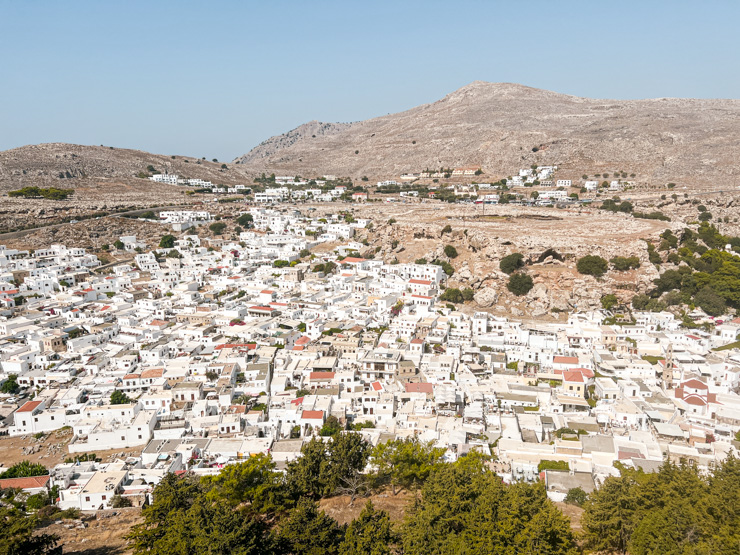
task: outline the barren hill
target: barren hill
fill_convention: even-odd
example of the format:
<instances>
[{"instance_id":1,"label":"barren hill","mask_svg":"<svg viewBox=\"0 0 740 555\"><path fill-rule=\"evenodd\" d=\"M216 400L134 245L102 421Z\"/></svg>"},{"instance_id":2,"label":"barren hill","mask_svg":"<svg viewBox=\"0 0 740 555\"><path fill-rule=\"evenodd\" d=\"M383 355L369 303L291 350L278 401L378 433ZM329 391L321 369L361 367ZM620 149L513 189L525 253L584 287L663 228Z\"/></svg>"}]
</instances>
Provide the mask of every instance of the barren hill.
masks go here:
<instances>
[{"instance_id":1,"label":"barren hill","mask_svg":"<svg viewBox=\"0 0 740 555\"><path fill-rule=\"evenodd\" d=\"M305 175L328 173L351 176L387 176L439 167L480 166L491 176L505 176L520 168L535 164L557 164L573 174L624 171L637 174L638 181L657 183L672 181L688 184L717 185L740 173L740 100L662 99L640 100L598 100L565 95L515 84L476 81L437 101L403 112L349 124L307 123L283 135L268 139L233 162L250 171L296 172Z\"/></svg>"},{"instance_id":2,"label":"barren hill","mask_svg":"<svg viewBox=\"0 0 740 555\"><path fill-rule=\"evenodd\" d=\"M0 192L27 186L52 186L71 188L98 179L121 180L130 185L139 184L148 188L151 182L135 177L141 172L145 172L150 165L160 172L165 171L185 177L199 178L227 184L246 182L240 167L234 168L228 163L228 169L222 169L220 163L181 156L170 156L150 153L138 150L124 149L102 146L90 146L60 143L50 143L22 147L0 152Z\"/></svg>"}]
</instances>

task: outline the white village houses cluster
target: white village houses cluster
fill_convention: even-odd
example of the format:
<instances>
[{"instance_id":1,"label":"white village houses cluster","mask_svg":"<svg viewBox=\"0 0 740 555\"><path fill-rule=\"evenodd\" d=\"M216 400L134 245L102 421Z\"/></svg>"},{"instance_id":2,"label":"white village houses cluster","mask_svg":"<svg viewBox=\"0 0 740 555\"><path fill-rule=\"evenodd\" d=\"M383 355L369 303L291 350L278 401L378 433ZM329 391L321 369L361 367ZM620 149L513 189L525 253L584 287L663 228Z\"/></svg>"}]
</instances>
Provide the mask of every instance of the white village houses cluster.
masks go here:
<instances>
[{"instance_id":1,"label":"white village houses cluster","mask_svg":"<svg viewBox=\"0 0 740 555\"><path fill-rule=\"evenodd\" d=\"M225 465L259 453L270 453L280 468L300 455L301 446L332 416L347 424L369 423L361 432L372 444L389 437L417 437L443 448L449 461L476 449L496 456L505 480L535 480L541 461L562 461L570 470L544 472L549 495L560 500L571 486L590 490L617 471L615 461L653 471L664 459L687 459L704 468L727 456L740 426L740 355L737 350L711 351L737 339L740 320L723 323L711 333L686 329L669 313L636 313L636 322L617 326L610 312L572 313L566 322L527 325L483 312L466 314L438 299L447 278L441 266L430 264L389 264L356 256L364 245L352 241L355 231L371 222L337 215L319 220L298 210L251 208L254 228L241 232L238 241L184 235L174 243L179 256L167 257L168 249L136 254L134 264L115 265L110 272L96 271L100 260L81 249L57 245L31 252L0 248L0 381L16 379L27 397L4 397L4 432L20 437L71 427L70 456L112 450L137 452L114 461L58 464L38 487L59 486L60 506L91 510L106 507L115 494L143 500L166 473L188 470L200 474L216 473ZM166 214L170 224L211 222L210 213ZM308 259L304 252L330 240L343 246ZM124 395L122 404L110 404L115 390Z\"/></svg>"}]
</instances>

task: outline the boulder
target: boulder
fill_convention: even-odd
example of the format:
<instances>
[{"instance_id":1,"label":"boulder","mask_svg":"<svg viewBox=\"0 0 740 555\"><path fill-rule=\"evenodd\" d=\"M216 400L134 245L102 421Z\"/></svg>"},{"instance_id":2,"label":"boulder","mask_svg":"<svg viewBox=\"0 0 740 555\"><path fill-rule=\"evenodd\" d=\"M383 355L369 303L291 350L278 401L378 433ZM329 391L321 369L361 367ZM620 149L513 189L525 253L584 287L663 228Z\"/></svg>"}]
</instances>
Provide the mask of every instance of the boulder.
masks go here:
<instances>
[{"instance_id":1,"label":"boulder","mask_svg":"<svg viewBox=\"0 0 740 555\"><path fill-rule=\"evenodd\" d=\"M489 307L494 305L497 301L499 296L497 290L491 287L484 287L476 292L474 296L474 301L479 305L485 307Z\"/></svg>"}]
</instances>

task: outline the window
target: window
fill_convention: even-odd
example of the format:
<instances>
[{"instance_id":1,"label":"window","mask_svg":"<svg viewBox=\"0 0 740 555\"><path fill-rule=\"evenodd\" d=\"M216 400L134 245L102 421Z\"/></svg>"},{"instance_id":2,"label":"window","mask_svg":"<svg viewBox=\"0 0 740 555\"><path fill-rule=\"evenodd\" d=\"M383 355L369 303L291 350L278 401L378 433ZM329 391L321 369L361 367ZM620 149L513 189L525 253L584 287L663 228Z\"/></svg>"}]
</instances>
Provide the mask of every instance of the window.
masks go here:
<instances>
[{"instance_id":1,"label":"window","mask_svg":"<svg viewBox=\"0 0 740 555\"><path fill-rule=\"evenodd\" d=\"M107 498L107 497L106 495L102 495L102 499L104 502Z\"/></svg>"},{"instance_id":2,"label":"window","mask_svg":"<svg viewBox=\"0 0 740 555\"><path fill-rule=\"evenodd\" d=\"M86 496L85 499L86 502L90 502L90 497L88 496Z\"/></svg>"},{"instance_id":3,"label":"window","mask_svg":"<svg viewBox=\"0 0 740 555\"><path fill-rule=\"evenodd\" d=\"M125 441L125 436L121 436L121 441Z\"/></svg>"}]
</instances>

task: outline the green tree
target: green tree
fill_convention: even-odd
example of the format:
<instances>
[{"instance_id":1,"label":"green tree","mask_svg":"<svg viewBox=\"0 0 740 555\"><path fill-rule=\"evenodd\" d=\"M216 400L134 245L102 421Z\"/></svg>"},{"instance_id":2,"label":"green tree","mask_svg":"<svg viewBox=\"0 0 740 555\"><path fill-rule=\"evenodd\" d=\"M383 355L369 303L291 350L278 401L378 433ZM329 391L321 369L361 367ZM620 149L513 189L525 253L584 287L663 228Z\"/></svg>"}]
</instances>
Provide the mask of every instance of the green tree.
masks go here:
<instances>
[{"instance_id":1,"label":"green tree","mask_svg":"<svg viewBox=\"0 0 740 555\"><path fill-rule=\"evenodd\" d=\"M412 489L419 487L425 482L435 465L439 464L444 454L444 449L434 447L432 442L421 442L415 437L403 439L398 439L380 443L373 449L370 455L370 464L375 470L376 479L380 484L389 483L395 496L397 487Z\"/></svg>"},{"instance_id":2,"label":"green tree","mask_svg":"<svg viewBox=\"0 0 740 555\"><path fill-rule=\"evenodd\" d=\"M586 275L591 275L597 277L603 276L608 271L608 264L606 260L599 256L593 255L587 255L577 260L577 269L579 273Z\"/></svg>"},{"instance_id":3,"label":"green tree","mask_svg":"<svg viewBox=\"0 0 740 555\"><path fill-rule=\"evenodd\" d=\"M522 254L517 252L512 254L508 255L501 259L499 266L502 271L508 274L512 274L513 273L524 266L524 258Z\"/></svg>"},{"instance_id":4,"label":"green tree","mask_svg":"<svg viewBox=\"0 0 740 555\"><path fill-rule=\"evenodd\" d=\"M376 510L371 501L368 501L358 517L350 523L346 530L344 540L341 544L339 550L340 555L389 555L393 553L391 546L396 540L396 535L393 530L388 512Z\"/></svg>"},{"instance_id":5,"label":"green tree","mask_svg":"<svg viewBox=\"0 0 740 555\"><path fill-rule=\"evenodd\" d=\"M301 450L301 457L289 463L286 474L288 486L295 497L306 496L314 499L334 494L343 481L364 469L369 455L369 447L360 434L350 432L336 433L330 440L326 441L315 438L304 444Z\"/></svg>"},{"instance_id":6,"label":"green tree","mask_svg":"<svg viewBox=\"0 0 740 555\"><path fill-rule=\"evenodd\" d=\"M168 249L174 248L176 238L172 234L167 234L162 237L159 243L159 248L163 248Z\"/></svg>"},{"instance_id":7,"label":"green tree","mask_svg":"<svg viewBox=\"0 0 740 555\"><path fill-rule=\"evenodd\" d=\"M334 416L330 415L326 420L320 430L320 435L326 437L333 436L339 432L342 431L342 427L338 419Z\"/></svg>"},{"instance_id":8,"label":"green tree","mask_svg":"<svg viewBox=\"0 0 740 555\"><path fill-rule=\"evenodd\" d=\"M568 491L564 500L565 503L575 505L581 507L588 500L588 495L583 489L579 487L575 487L568 490Z\"/></svg>"},{"instance_id":9,"label":"green tree","mask_svg":"<svg viewBox=\"0 0 740 555\"><path fill-rule=\"evenodd\" d=\"M725 313L726 309L726 303L724 299L715 292L713 288L709 286L704 286L694 297L694 301L696 305L700 307L703 311L712 316L719 316Z\"/></svg>"},{"instance_id":10,"label":"green tree","mask_svg":"<svg viewBox=\"0 0 740 555\"><path fill-rule=\"evenodd\" d=\"M448 258L453 259L457 257L458 253L454 246L450 245L446 245L444 248L444 253Z\"/></svg>"},{"instance_id":11,"label":"green tree","mask_svg":"<svg viewBox=\"0 0 740 555\"><path fill-rule=\"evenodd\" d=\"M253 510L263 513L267 512L272 513L282 510L291 503L286 494L282 474L275 470L276 466L269 455L260 454L249 458L243 462L228 465L217 475L203 478L203 485L209 489L208 497L215 502L225 502L234 506L248 503Z\"/></svg>"},{"instance_id":12,"label":"green tree","mask_svg":"<svg viewBox=\"0 0 740 555\"><path fill-rule=\"evenodd\" d=\"M20 391L20 386L17 381L17 374L9 374L7 378L0 387L0 390L2 393L14 395Z\"/></svg>"},{"instance_id":13,"label":"green tree","mask_svg":"<svg viewBox=\"0 0 740 555\"><path fill-rule=\"evenodd\" d=\"M60 538L55 535L36 532L40 520L34 515L26 515L16 507L0 506L0 554L5 555L44 555L56 552L55 548Z\"/></svg>"},{"instance_id":14,"label":"green tree","mask_svg":"<svg viewBox=\"0 0 740 555\"><path fill-rule=\"evenodd\" d=\"M122 241L118 240L116 240L113 244L115 248L119 250L123 250L125 247Z\"/></svg>"},{"instance_id":15,"label":"green tree","mask_svg":"<svg viewBox=\"0 0 740 555\"><path fill-rule=\"evenodd\" d=\"M485 465L482 457L473 453L453 464L440 464L435 467L422 489L421 494L409 508L402 527L404 555L460 553L535 553L569 555L577 552L568 521L547 498L543 485L522 483L507 486Z\"/></svg>"},{"instance_id":16,"label":"green tree","mask_svg":"<svg viewBox=\"0 0 740 555\"><path fill-rule=\"evenodd\" d=\"M518 296L526 295L534 286L531 276L524 273L519 272L511 275L507 284L507 289L514 294Z\"/></svg>"},{"instance_id":17,"label":"green tree","mask_svg":"<svg viewBox=\"0 0 740 555\"><path fill-rule=\"evenodd\" d=\"M294 555L318 555L339 553L339 547L344 535L344 528L339 526L336 521L327 515L324 511L320 511L315 501L303 498L289 514L279 531L279 541L282 545L285 552Z\"/></svg>"},{"instance_id":18,"label":"green tree","mask_svg":"<svg viewBox=\"0 0 740 555\"><path fill-rule=\"evenodd\" d=\"M49 473L48 469L40 463L32 463L28 460L24 460L12 466L0 474L0 479L17 478L30 477L48 475Z\"/></svg>"},{"instance_id":19,"label":"green tree","mask_svg":"<svg viewBox=\"0 0 740 555\"><path fill-rule=\"evenodd\" d=\"M119 390L115 390L111 395L110 400L110 404L114 405L131 403L134 401L126 395L126 394Z\"/></svg>"},{"instance_id":20,"label":"green tree","mask_svg":"<svg viewBox=\"0 0 740 555\"><path fill-rule=\"evenodd\" d=\"M606 310L610 310L619 303L618 298L613 294L608 294L601 297L601 303L602 307Z\"/></svg>"},{"instance_id":21,"label":"green tree","mask_svg":"<svg viewBox=\"0 0 740 555\"><path fill-rule=\"evenodd\" d=\"M463 303L464 299L462 292L456 288L446 288L440 297L440 300L447 302L456 303Z\"/></svg>"},{"instance_id":22,"label":"green tree","mask_svg":"<svg viewBox=\"0 0 740 555\"><path fill-rule=\"evenodd\" d=\"M245 228L250 228L253 224L253 216L249 213L244 213L239 216L236 220L237 224Z\"/></svg>"},{"instance_id":23,"label":"green tree","mask_svg":"<svg viewBox=\"0 0 740 555\"><path fill-rule=\"evenodd\" d=\"M471 288L465 288L461 291L464 302L465 301L472 301L474 297L474 290Z\"/></svg>"},{"instance_id":24,"label":"green tree","mask_svg":"<svg viewBox=\"0 0 740 555\"><path fill-rule=\"evenodd\" d=\"M215 235L219 235L223 233L227 226L225 223L221 222L213 222L209 227L209 228L214 234Z\"/></svg>"}]
</instances>

